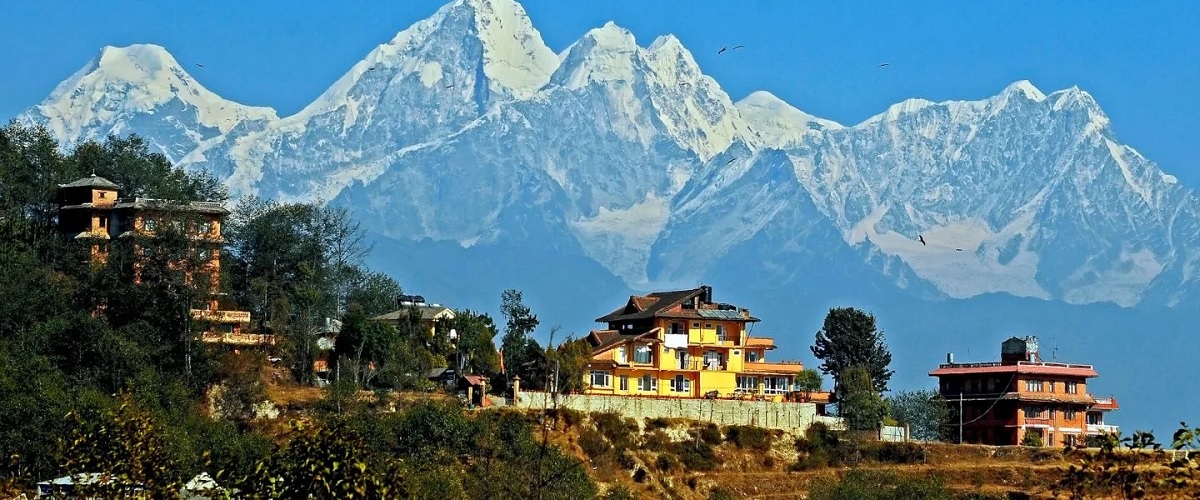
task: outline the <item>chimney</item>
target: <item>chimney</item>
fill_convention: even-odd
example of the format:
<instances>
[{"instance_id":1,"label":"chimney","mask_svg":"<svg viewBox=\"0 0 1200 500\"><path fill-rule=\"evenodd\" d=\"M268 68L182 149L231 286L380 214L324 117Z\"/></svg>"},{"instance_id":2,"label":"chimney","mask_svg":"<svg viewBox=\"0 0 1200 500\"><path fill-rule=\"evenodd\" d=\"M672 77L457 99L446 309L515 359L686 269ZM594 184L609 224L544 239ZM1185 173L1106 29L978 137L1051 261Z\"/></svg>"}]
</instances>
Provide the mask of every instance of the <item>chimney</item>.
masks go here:
<instances>
[{"instance_id":1,"label":"chimney","mask_svg":"<svg viewBox=\"0 0 1200 500\"><path fill-rule=\"evenodd\" d=\"M948 352L946 355L946 363L948 364L952 364L954 363L953 354L954 353Z\"/></svg>"}]
</instances>

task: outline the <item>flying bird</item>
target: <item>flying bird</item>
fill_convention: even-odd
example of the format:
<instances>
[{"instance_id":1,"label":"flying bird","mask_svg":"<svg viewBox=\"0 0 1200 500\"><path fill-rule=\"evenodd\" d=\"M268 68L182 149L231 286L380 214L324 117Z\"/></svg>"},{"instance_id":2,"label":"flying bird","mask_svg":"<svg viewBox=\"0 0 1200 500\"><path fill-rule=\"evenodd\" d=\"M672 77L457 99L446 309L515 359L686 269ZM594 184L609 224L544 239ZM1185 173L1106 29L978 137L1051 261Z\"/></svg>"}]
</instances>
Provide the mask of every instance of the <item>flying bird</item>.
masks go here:
<instances>
[{"instance_id":1,"label":"flying bird","mask_svg":"<svg viewBox=\"0 0 1200 500\"><path fill-rule=\"evenodd\" d=\"M197 67L204 68L204 65L201 63L196 63L196 65Z\"/></svg>"},{"instance_id":2,"label":"flying bird","mask_svg":"<svg viewBox=\"0 0 1200 500\"><path fill-rule=\"evenodd\" d=\"M890 63L885 63L887 62L881 64L878 66L882 68L885 67L890 66Z\"/></svg>"},{"instance_id":3,"label":"flying bird","mask_svg":"<svg viewBox=\"0 0 1200 500\"><path fill-rule=\"evenodd\" d=\"M449 89L454 87L454 85L452 84L448 85L447 85L443 88Z\"/></svg>"},{"instance_id":4,"label":"flying bird","mask_svg":"<svg viewBox=\"0 0 1200 500\"><path fill-rule=\"evenodd\" d=\"M924 246L926 245L926 241L924 239L922 235L918 235L920 243Z\"/></svg>"},{"instance_id":5,"label":"flying bird","mask_svg":"<svg viewBox=\"0 0 1200 500\"><path fill-rule=\"evenodd\" d=\"M732 50L736 50L740 49L744 47L744 45L737 45L733 47Z\"/></svg>"},{"instance_id":6,"label":"flying bird","mask_svg":"<svg viewBox=\"0 0 1200 500\"><path fill-rule=\"evenodd\" d=\"M718 55L721 54L726 51L728 47L723 47L718 51Z\"/></svg>"},{"instance_id":7,"label":"flying bird","mask_svg":"<svg viewBox=\"0 0 1200 500\"><path fill-rule=\"evenodd\" d=\"M955 251L961 252L963 250L960 248L956 248Z\"/></svg>"},{"instance_id":8,"label":"flying bird","mask_svg":"<svg viewBox=\"0 0 1200 500\"><path fill-rule=\"evenodd\" d=\"M732 158L725 164L728 165L735 161L736 159L737 158Z\"/></svg>"}]
</instances>

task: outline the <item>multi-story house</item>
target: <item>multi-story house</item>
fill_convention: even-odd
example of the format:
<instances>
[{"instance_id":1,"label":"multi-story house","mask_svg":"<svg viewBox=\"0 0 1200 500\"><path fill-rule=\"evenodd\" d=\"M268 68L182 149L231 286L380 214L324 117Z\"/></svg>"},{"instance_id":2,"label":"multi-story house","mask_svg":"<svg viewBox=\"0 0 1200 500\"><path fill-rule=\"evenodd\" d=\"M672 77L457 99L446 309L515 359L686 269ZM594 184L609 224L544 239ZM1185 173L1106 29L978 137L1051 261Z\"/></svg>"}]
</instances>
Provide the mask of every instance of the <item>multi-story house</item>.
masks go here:
<instances>
[{"instance_id":1,"label":"multi-story house","mask_svg":"<svg viewBox=\"0 0 1200 500\"><path fill-rule=\"evenodd\" d=\"M776 347L773 338L751 335L753 325L761 320L750 315L749 310L729 304L714 302L710 285L694 289L651 293L645 296L631 296L626 304L595 320L607 324L607 329L591 332L587 338L593 350L586 376L586 394L597 394L691 398L706 397L739 397L781 400L797 394L796 377L803 369L801 362L769 362L766 353Z\"/></svg>"},{"instance_id":2,"label":"multi-story house","mask_svg":"<svg viewBox=\"0 0 1200 500\"><path fill-rule=\"evenodd\" d=\"M1087 435L1116 431L1116 426L1088 425L1092 421L1103 422L1102 413L1119 408L1113 398L1096 398L1088 393L1087 380L1099 376L1092 365L1042 361L1038 353L1037 337L1030 336L1024 338L1012 337L1002 343L1000 362L954 363L952 356L929 375L939 378L940 393L949 405L952 415L949 423L955 438L962 442L996 445L1016 445L1024 443L1027 434L1037 434L1044 446L1062 446L1070 444L1083 444Z\"/></svg>"},{"instance_id":3,"label":"multi-story house","mask_svg":"<svg viewBox=\"0 0 1200 500\"><path fill-rule=\"evenodd\" d=\"M220 290L221 225L228 212L220 203L197 201L177 201L142 198L119 198L120 186L95 174L58 187L57 195L59 207L58 229L70 237L88 243L92 264L103 265L109 260L110 242L118 238L131 240L135 259L133 263L133 280L140 283L145 260L151 248L137 243L138 238L152 238L169 225L187 236L195 253L184 272L186 284L203 287L202 299L190 312L192 319L206 326L200 337L203 342L246 345L273 344L273 336L243 333L243 328L250 323L250 312L224 307ZM180 262L178 268L186 267Z\"/></svg>"}]
</instances>

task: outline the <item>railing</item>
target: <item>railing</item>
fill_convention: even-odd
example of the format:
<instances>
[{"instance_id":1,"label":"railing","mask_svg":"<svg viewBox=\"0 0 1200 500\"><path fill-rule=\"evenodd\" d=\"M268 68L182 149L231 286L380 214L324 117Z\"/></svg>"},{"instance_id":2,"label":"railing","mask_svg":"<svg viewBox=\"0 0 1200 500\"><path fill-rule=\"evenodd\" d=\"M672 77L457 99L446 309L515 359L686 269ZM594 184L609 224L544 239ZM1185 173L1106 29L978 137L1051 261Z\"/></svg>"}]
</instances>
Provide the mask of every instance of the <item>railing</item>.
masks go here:
<instances>
[{"instance_id":1,"label":"railing","mask_svg":"<svg viewBox=\"0 0 1200 500\"><path fill-rule=\"evenodd\" d=\"M241 345L275 345L275 335L263 334L230 333L212 332L201 334L201 341L205 343L219 343Z\"/></svg>"},{"instance_id":2,"label":"railing","mask_svg":"<svg viewBox=\"0 0 1200 500\"><path fill-rule=\"evenodd\" d=\"M1087 424L1087 430L1088 434L1115 433L1119 433L1119 426L1115 425L1097 424Z\"/></svg>"},{"instance_id":3,"label":"railing","mask_svg":"<svg viewBox=\"0 0 1200 500\"><path fill-rule=\"evenodd\" d=\"M249 323L251 320L250 312L245 311L211 310L191 309L193 319L199 321L207 321L217 323Z\"/></svg>"},{"instance_id":4,"label":"railing","mask_svg":"<svg viewBox=\"0 0 1200 500\"><path fill-rule=\"evenodd\" d=\"M944 363L938 366L941 368L975 368L1005 366L1013 366L1017 365L1026 366L1058 367L1065 368L1071 368L1094 369L1093 365L1052 362L1040 362L1019 361L1015 362L987 362L965 363Z\"/></svg>"},{"instance_id":5,"label":"railing","mask_svg":"<svg viewBox=\"0 0 1200 500\"><path fill-rule=\"evenodd\" d=\"M686 361L674 360L671 365L672 369L678 370L701 371L720 371L727 370L727 363L718 362L710 363L706 363L704 359L693 358Z\"/></svg>"}]
</instances>

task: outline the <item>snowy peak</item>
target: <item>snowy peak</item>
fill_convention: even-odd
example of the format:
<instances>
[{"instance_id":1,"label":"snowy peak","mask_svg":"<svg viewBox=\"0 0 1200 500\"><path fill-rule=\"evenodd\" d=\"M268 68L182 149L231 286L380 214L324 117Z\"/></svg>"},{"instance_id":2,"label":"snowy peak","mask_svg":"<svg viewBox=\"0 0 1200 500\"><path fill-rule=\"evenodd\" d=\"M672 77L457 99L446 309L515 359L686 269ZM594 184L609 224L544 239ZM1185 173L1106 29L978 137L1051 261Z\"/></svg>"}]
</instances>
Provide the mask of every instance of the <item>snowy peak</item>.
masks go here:
<instances>
[{"instance_id":1,"label":"snowy peak","mask_svg":"<svg viewBox=\"0 0 1200 500\"><path fill-rule=\"evenodd\" d=\"M632 83L636 78L636 68L640 50L632 33L610 21L601 27L590 30L580 39L565 50L562 59L562 63L551 79L552 83L572 90L584 87L591 83L625 82Z\"/></svg>"},{"instance_id":2,"label":"snowy peak","mask_svg":"<svg viewBox=\"0 0 1200 500\"><path fill-rule=\"evenodd\" d=\"M831 120L819 118L799 110L771 93L764 91L755 91L735 104L742 117L766 147L782 148L799 144L810 131L817 131L839 129L843 126Z\"/></svg>"},{"instance_id":3,"label":"snowy peak","mask_svg":"<svg viewBox=\"0 0 1200 500\"><path fill-rule=\"evenodd\" d=\"M1043 93L1028 80L1019 80L1009 85L1002 91L1000 95L1005 97L1020 96L1032 101L1039 102L1043 101L1047 96Z\"/></svg>"},{"instance_id":4,"label":"snowy peak","mask_svg":"<svg viewBox=\"0 0 1200 500\"><path fill-rule=\"evenodd\" d=\"M85 129L100 125L121 128L120 123L139 113L151 113L159 107L177 99L185 109L194 109L196 125L224 133L245 120L275 120L278 114L271 108L245 106L223 99L201 85L161 46L146 44L123 47L106 47L82 68L61 84L40 104L26 113L26 118L35 113L42 115L51 131L66 143L71 144L85 136Z\"/></svg>"},{"instance_id":5,"label":"snowy peak","mask_svg":"<svg viewBox=\"0 0 1200 500\"><path fill-rule=\"evenodd\" d=\"M373 50L291 121L302 121L308 117L329 112L345 106L350 101L359 101L365 93L369 99L377 99L383 89L414 74L424 88L487 102L491 93L502 97L527 98L545 85L558 65L558 58L544 42L522 7L513 0L458 0L442 7L428 18L416 22Z\"/></svg>"}]
</instances>

